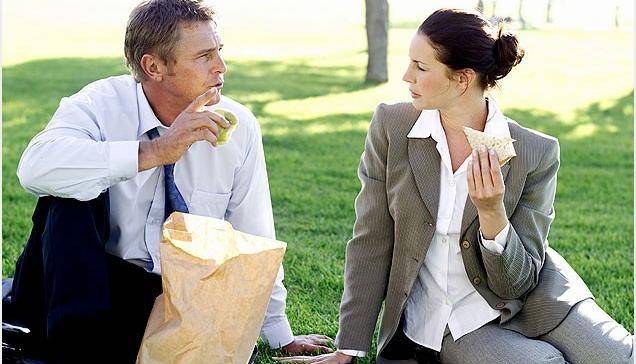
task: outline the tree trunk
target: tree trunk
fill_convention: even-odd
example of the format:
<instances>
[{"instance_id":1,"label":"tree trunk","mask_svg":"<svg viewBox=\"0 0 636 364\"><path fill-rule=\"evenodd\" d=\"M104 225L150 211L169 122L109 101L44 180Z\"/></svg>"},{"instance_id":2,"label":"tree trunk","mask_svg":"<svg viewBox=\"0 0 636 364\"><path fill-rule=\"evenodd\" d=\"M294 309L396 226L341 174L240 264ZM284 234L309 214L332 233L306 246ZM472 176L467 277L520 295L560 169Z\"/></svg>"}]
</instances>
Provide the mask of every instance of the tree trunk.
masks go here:
<instances>
[{"instance_id":1,"label":"tree trunk","mask_svg":"<svg viewBox=\"0 0 636 364\"><path fill-rule=\"evenodd\" d=\"M388 38L388 4L387 0L366 0L366 26L368 49L368 60L366 80L373 82L386 82L388 79L387 58Z\"/></svg>"},{"instance_id":2,"label":"tree trunk","mask_svg":"<svg viewBox=\"0 0 636 364\"><path fill-rule=\"evenodd\" d=\"M523 15L523 0L519 0L518 15L519 20L521 24L522 29L526 29L527 28L527 24L525 19Z\"/></svg>"},{"instance_id":3,"label":"tree trunk","mask_svg":"<svg viewBox=\"0 0 636 364\"><path fill-rule=\"evenodd\" d=\"M483 0L478 0L477 4L476 9L480 14L483 14L484 10L484 5Z\"/></svg>"},{"instance_id":4,"label":"tree trunk","mask_svg":"<svg viewBox=\"0 0 636 364\"><path fill-rule=\"evenodd\" d=\"M615 6L614 15L614 24L615 28L619 28L620 26L620 6L618 5Z\"/></svg>"},{"instance_id":5,"label":"tree trunk","mask_svg":"<svg viewBox=\"0 0 636 364\"><path fill-rule=\"evenodd\" d=\"M548 23L552 23L552 8L553 2L552 0L548 0L547 2L546 15L546 22Z\"/></svg>"}]
</instances>

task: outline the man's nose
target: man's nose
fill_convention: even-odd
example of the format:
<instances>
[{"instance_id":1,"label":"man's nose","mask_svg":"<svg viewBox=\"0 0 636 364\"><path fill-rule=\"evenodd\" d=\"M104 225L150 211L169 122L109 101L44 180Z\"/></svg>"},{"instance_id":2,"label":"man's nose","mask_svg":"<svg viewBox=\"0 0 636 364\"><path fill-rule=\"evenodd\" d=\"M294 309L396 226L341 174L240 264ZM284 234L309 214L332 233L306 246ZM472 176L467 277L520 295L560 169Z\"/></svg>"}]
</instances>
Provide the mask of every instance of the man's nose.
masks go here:
<instances>
[{"instance_id":1,"label":"man's nose","mask_svg":"<svg viewBox=\"0 0 636 364\"><path fill-rule=\"evenodd\" d=\"M217 60L218 61L214 63L212 70L213 73L226 73L227 71L227 67L225 62L221 56L219 56Z\"/></svg>"}]
</instances>

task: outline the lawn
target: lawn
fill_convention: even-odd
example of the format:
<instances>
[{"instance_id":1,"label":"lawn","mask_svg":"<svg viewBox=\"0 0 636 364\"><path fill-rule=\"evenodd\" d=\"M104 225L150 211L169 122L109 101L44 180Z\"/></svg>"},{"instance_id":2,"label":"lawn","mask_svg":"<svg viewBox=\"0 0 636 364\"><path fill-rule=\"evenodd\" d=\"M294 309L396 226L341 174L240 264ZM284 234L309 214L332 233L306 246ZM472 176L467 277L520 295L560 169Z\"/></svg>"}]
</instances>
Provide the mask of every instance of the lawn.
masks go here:
<instances>
[{"instance_id":1,"label":"lawn","mask_svg":"<svg viewBox=\"0 0 636 364\"><path fill-rule=\"evenodd\" d=\"M286 284L289 292L287 312L295 333L322 333L334 337L337 331L338 305L341 297L345 244L350 237L355 216L353 202L360 186L355 174L369 121L377 102L407 99L407 90L400 80L412 29L392 29L390 44L390 82L381 86L363 83L365 59L362 28L341 35L353 46L321 44L323 56L240 57L229 54L225 93L251 108L261 121L278 238L289 243L285 258ZM632 35L625 32L560 32L528 31L520 35L528 56L495 93L506 114L524 125L558 137L561 144L561 163L556 201L556 219L550 232L550 244L564 256L588 284L600 305L629 330L633 331L633 51ZM73 94L89 81L126 72L121 57L63 58L35 60L3 67L2 185L3 191L3 277L12 276L15 262L28 236L35 198L22 190L15 174L20 155L32 136L44 127L63 96ZM263 356L275 354L262 346L262 363L270 362Z\"/></svg>"}]
</instances>

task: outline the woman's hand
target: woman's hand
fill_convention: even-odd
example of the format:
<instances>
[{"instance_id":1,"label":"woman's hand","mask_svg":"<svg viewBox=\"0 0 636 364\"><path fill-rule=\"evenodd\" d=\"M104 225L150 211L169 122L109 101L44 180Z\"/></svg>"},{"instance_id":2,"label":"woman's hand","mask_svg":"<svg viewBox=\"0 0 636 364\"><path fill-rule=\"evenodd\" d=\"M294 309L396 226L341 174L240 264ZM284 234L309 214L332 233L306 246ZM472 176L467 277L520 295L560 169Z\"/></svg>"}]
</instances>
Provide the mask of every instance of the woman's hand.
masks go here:
<instances>
[{"instance_id":1,"label":"woman's hand","mask_svg":"<svg viewBox=\"0 0 636 364\"><path fill-rule=\"evenodd\" d=\"M468 164L467 176L468 182L468 192L470 197L478 212L480 223L480 228L484 238L492 240L500 232L504 229L508 222L503 201L505 191L505 187L497 155L494 150L488 150L482 146L479 151L473 149L472 158Z\"/></svg>"},{"instance_id":2,"label":"woman's hand","mask_svg":"<svg viewBox=\"0 0 636 364\"><path fill-rule=\"evenodd\" d=\"M353 357L339 352L335 352L333 353L326 354L315 356L305 356L283 357L274 357L273 359L278 362L283 363L304 363L327 364L347 364L353 362Z\"/></svg>"}]
</instances>

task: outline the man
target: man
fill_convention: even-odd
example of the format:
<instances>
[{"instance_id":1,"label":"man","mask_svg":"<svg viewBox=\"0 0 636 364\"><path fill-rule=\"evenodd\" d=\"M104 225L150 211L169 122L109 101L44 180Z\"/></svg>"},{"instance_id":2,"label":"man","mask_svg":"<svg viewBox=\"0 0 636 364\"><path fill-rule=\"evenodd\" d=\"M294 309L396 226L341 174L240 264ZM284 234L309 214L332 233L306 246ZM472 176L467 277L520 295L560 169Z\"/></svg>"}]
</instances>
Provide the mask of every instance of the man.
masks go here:
<instances>
[{"instance_id":1,"label":"man","mask_svg":"<svg viewBox=\"0 0 636 364\"><path fill-rule=\"evenodd\" d=\"M71 97L64 98L46 129L33 138L22 157L18 169L19 180L25 189L41 197L36 208L32 235L17 265L13 296L17 318L45 341L54 360L61 362L81 361L130 362L134 361L154 299L161 292L159 246L162 223L171 211L183 211L228 220L237 230L274 239L274 227L266 169L259 125L252 113L242 105L221 95L226 67L220 52L223 46L213 18L213 11L198 0L151 0L140 4L131 14L125 34L125 54L132 76L112 77L92 83ZM286 291L282 283L283 271L280 267L260 335L270 346L291 353L330 351L326 346L330 339L322 335L293 336L285 312ZM212 111L216 106L230 110L238 117L239 123L229 142L217 147L218 129L229 126L228 121Z\"/></svg>"}]
</instances>

